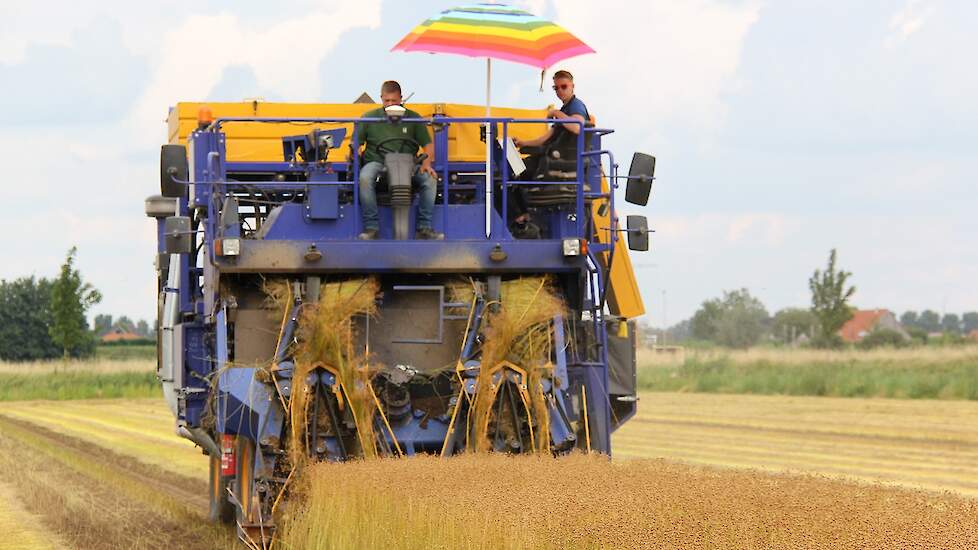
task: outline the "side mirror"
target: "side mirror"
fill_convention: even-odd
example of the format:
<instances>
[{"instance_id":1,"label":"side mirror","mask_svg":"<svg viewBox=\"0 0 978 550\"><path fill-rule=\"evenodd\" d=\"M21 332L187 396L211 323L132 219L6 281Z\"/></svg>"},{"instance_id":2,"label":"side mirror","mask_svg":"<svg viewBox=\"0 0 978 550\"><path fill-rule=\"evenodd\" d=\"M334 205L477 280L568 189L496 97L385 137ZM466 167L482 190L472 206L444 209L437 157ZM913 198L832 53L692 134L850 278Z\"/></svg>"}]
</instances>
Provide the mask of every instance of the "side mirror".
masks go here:
<instances>
[{"instance_id":1,"label":"side mirror","mask_svg":"<svg viewBox=\"0 0 978 550\"><path fill-rule=\"evenodd\" d=\"M648 202L655 170L655 157L644 153L636 152L633 156L629 171L628 181L626 187L625 200L630 203L645 206Z\"/></svg>"},{"instance_id":2,"label":"side mirror","mask_svg":"<svg viewBox=\"0 0 978 550\"><path fill-rule=\"evenodd\" d=\"M649 248L648 223L646 217L641 215L628 215L626 219L628 247L630 250L641 251L647 251Z\"/></svg>"},{"instance_id":3,"label":"side mirror","mask_svg":"<svg viewBox=\"0 0 978 550\"><path fill-rule=\"evenodd\" d=\"M167 254L192 253L194 245L192 232L190 218L186 216L170 216L165 219L164 226L164 249Z\"/></svg>"},{"instance_id":4,"label":"side mirror","mask_svg":"<svg viewBox=\"0 0 978 550\"><path fill-rule=\"evenodd\" d=\"M188 187L184 182L189 180L189 170L186 147L182 145L167 144L161 147L161 192L164 197L171 198L178 198L185 197L188 192Z\"/></svg>"}]
</instances>

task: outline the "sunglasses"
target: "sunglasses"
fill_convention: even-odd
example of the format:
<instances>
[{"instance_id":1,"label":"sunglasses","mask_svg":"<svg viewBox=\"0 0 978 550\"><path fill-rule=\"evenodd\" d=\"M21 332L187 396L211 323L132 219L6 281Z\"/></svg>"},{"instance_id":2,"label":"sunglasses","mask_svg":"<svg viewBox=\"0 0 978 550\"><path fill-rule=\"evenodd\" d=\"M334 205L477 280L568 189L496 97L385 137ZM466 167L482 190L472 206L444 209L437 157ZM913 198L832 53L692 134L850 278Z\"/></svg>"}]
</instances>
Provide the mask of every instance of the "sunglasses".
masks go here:
<instances>
[{"instance_id":1,"label":"sunglasses","mask_svg":"<svg viewBox=\"0 0 978 550\"><path fill-rule=\"evenodd\" d=\"M556 85L552 86L553 90L557 92L558 89L563 90L569 89L571 86L571 84L564 84L560 85Z\"/></svg>"}]
</instances>

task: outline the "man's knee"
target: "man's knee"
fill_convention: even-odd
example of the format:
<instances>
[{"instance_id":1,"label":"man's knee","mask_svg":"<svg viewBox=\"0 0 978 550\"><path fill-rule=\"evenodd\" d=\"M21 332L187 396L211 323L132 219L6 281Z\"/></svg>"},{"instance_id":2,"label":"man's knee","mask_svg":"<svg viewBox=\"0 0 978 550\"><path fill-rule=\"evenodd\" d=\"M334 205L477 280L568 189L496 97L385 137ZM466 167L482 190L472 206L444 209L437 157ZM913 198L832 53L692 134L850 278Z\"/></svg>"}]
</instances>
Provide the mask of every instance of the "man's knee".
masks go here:
<instances>
[{"instance_id":1,"label":"man's knee","mask_svg":"<svg viewBox=\"0 0 978 550\"><path fill-rule=\"evenodd\" d=\"M377 177L381 170L382 167L379 163L371 162L362 167L359 173L359 183L362 189L363 188L368 185L371 190L375 185Z\"/></svg>"}]
</instances>

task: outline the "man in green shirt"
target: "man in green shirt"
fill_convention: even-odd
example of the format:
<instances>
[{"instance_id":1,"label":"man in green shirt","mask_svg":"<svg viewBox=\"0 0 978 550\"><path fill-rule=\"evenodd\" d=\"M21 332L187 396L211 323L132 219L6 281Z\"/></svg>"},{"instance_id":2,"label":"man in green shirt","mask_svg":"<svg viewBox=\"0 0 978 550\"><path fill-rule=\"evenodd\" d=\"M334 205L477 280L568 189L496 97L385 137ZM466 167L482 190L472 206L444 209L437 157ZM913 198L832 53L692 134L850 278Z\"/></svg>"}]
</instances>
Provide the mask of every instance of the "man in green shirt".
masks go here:
<instances>
[{"instance_id":1,"label":"man in green shirt","mask_svg":"<svg viewBox=\"0 0 978 550\"><path fill-rule=\"evenodd\" d=\"M427 156L412 179L412 183L420 188L415 238L440 240L445 236L432 230L432 218L437 188L437 177L432 165L434 154L433 142L424 124L383 122L379 123L366 123L358 125L358 141L365 146L362 157L364 163L359 172L359 191L364 230L358 237L364 240L376 240L379 230L378 210L375 187L377 178L384 167L384 159L376 146L384 140L393 137L409 138L421 147ZM383 107L365 112L363 118L386 118L385 108L392 105L401 105L402 95L399 83L395 81L385 81L381 88L381 99ZM407 140L389 142L384 148L386 152L417 154L417 149ZM419 114L407 109L403 118L421 118Z\"/></svg>"}]
</instances>

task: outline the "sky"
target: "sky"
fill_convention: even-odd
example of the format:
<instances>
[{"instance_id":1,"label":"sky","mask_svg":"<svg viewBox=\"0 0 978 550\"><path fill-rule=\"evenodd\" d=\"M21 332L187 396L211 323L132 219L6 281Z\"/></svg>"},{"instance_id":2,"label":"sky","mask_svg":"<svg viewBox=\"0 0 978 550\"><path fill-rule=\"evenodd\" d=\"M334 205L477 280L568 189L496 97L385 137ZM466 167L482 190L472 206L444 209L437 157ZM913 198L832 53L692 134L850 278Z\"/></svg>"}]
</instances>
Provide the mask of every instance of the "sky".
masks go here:
<instances>
[{"instance_id":1,"label":"sky","mask_svg":"<svg viewBox=\"0 0 978 550\"><path fill-rule=\"evenodd\" d=\"M651 251L633 256L650 324L661 327L691 316L702 301L745 286L771 310L809 304L808 278L836 248L840 267L852 272L857 307L958 312L978 309L978 175L978 77L973 58L978 49L978 4L962 0L828 0L673 0L623 1L533 0L514 3L563 25L598 52L557 64L575 73L576 91L602 126L617 129L606 142L624 168L634 150L654 154L659 162L650 205L623 211L647 215L654 232ZM105 297L91 312L150 319L155 315L155 223L143 215L143 199L159 192L159 147L165 140L167 108L179 101L232 101L258 97L271 101L351 102L364 90L375 97L381 81L397 78L415 102L484 103L484 63L473 58L388 51L416 23L455 4L420 0L412 2L295 0L286 11L267 1L177 0L158 5L107 0L92 2L6 2L0 5L0 148L6 209L0 219L0 278L55 276L68 248L77 245L79 270ZM551 91L540 92L538 69L497 61L493 70L493 103L516 107L543 107L555 101Z\"/></svg>"}]
</instances>

